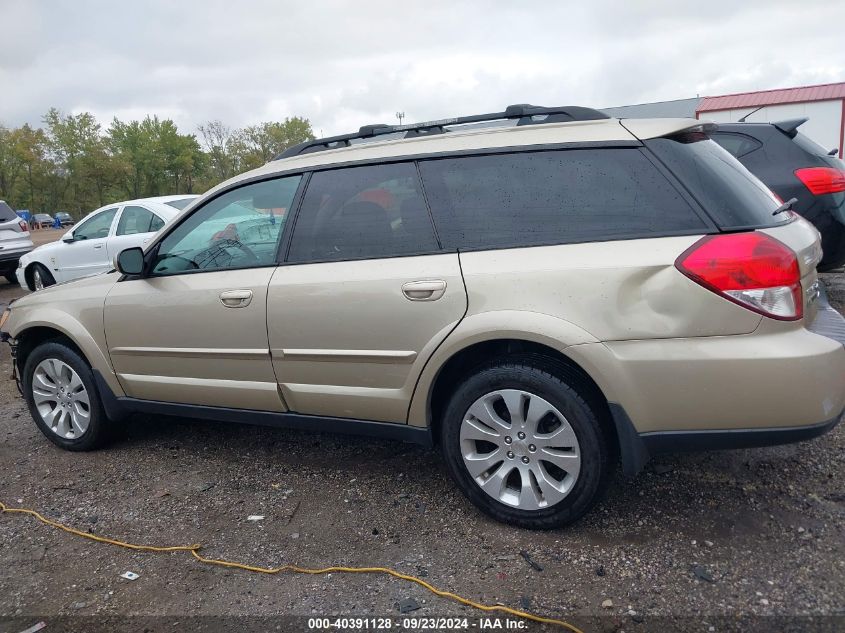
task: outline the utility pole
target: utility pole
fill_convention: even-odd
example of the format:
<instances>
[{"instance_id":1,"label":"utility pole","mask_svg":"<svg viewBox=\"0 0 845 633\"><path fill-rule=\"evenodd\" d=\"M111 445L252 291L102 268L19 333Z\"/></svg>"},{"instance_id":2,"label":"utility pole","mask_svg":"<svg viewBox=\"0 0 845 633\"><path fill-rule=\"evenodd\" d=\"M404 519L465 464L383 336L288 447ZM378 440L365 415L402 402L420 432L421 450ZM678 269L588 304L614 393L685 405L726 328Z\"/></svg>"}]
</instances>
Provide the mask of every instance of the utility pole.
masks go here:
<instances>
[{"instance_id":1,"label":"utility pole","mask_svg":"<svg viewBox=\"0 0 845 633\"><path fill-rule=\"evenodd\" d=\"M406 113L397 111L395 114L399 122L400 127L402 125L402 121L404 118Z\"/></svg>"}]
</instances>

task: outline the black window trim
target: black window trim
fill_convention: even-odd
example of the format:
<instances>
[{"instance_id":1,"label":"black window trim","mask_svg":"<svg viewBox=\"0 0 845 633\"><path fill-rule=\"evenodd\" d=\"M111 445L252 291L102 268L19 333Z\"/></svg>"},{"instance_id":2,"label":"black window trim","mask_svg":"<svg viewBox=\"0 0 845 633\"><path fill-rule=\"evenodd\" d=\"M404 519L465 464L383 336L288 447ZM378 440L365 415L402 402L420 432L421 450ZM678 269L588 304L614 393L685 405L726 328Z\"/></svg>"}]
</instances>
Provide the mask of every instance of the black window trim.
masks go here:
<instances>
[{"instance_id":1,"label":"black window trim","mask_svg":"<svg viewBox=\"0 0 845 633\"><path fill-rule=\"evenodd\" d=\"M147 252L147 257L154 258L162 241L174 230L195 213L217 198L242 187L257 183L300 175L301 179L290 210L290 218L285 222L275 262L258 266L248 266L224 269L231 270L358 261L469 252L502 250L586 243L701 235L723 232L695 197L647 145L640 140L611 140L607 141L582 141L469 149L369 158L294 168L246 178L222 189L193 209L176 223L167 226ZM614 149L619 148L636 148L653 164L705 224L703 228L646 234L640 233L621 234L608 237L587 237L563 241L559 239L523 244L455 248L448 250L444 248L433 216L419 168L421 161L449 158L541 152L577 149ZM293 262L288 261L292 237L307 187L313 173L353 167L395 163L414 163L426 206L439 249L382 257L364 257ZM176 274L195 274L220 271L214 270L183 271ZM159 277L147 269L145 277Z\"/></svg>"}]
</instances>

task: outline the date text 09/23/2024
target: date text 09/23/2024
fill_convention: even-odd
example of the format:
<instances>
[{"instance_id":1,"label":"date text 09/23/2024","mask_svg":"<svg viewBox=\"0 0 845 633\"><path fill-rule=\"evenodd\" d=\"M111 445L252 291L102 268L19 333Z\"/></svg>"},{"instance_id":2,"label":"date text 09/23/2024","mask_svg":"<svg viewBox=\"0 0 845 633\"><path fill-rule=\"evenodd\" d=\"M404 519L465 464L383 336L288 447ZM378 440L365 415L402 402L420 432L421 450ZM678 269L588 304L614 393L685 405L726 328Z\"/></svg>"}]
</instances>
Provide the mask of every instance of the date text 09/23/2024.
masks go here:
<instances>
[{"instance_id":1,"label":"date text 09/23/2024","mask_svg":"<svg viewBox=\"0 0 845 633\"><path fill-rule=\"evenodd\" d=\"M529 622L517 618L483 617L477 619L458 617L405 617L401 618L385 617L371 617L367 618L353 617L315 617L308 620L308 629L316 631L323 630L386 630L425 631L472 630L484 631L505 630L527 630Z\"/></svg>"}]
</instances>

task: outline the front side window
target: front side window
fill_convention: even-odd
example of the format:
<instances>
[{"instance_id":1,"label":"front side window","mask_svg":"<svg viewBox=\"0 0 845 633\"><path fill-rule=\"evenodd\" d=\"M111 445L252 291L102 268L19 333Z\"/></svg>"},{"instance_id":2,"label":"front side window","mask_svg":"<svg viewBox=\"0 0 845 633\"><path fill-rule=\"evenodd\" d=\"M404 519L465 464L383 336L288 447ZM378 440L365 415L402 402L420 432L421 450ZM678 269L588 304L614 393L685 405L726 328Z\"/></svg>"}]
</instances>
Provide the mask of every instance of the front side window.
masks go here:
<instances>
[{"instance_id":1,"label":"front side window","mask_svg":"<svg viewBox=\"0 0 845 633\"><path fill-rule=\"evenodd\" d=\"M152 232L156 231L163 226L163 221L156 215L147 209L139 206L127 206L123 210L118 223L116 234L118 236Z\"/></svg>"},{"instance_id":2,"label":"front side window","mask_svg":"<svg viewBox=\"0 0 845 633\"><path fill-rule=\"evenodd\" d=\"M166 275L199 270L219 270L265 266L275 264L278 242L302 176L296 175L247 185L227 192L200 207L175 229L160 243L153 268L153 274Z\"/></svg>"},{"instance_id":3,"label":"front side window","mask_svg":"<svg viewBox=\"0 0 845 633\"><path fill-rule=\"evenodd\" d=\"M435 252L439 249L414 165L410 163L364 166L318 172L313 174L307 188L294 230L288 261L300 263L305 262L379 258Z\"/></svg>"},{"instance_id":4,"label":"front side window","mask_svg":"<svg viewBox=\"0 0 845 633\"><path fill-rule=\"evenodd\" d=\"M75 240L81 240L103 238L108 237L111 226L117 212L117 208L111 208L103 211L93 216L81 224L74 230L73 235Z\"/></svg>"},{"instance_id":5,"label":"front side window","mask_svg":"<svg viewBox=\"0 0 845 633\"><path fill-rule=\"evenodd\" d=\"M420 168L436 226L444 249L513 247L654 235L705 229L705 224L660 171L638 149L579 149L440 159L421 161Z\"/></svg>"}]
</instances>

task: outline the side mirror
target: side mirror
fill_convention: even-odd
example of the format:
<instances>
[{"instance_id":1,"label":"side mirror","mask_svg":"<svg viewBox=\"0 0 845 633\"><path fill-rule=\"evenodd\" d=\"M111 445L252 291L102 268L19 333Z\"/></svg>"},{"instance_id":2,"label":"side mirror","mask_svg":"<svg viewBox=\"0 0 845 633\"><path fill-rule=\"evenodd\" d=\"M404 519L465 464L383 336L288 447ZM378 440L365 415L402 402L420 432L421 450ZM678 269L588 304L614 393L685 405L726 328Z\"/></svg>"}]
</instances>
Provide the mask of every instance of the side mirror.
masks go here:
<instances>
[{"instance_id":1,"label":"side mirror","mask_svg":"<svg viewBox=\"0 0 845 633\"><path fill-rule=\"evenodd\" d=\"M116 257L114 263L116 269L124 275L139 275L143 273L144 265L144 255L143 251L139 246L122 250Z\"/></svg>"},{"instance_id":2,"label":"side mirror","mask_svg":"<svg viewBox=\"0 0 845 633\"><path fill-rule=\"evenodd\" d=\"M64 234L61 239L63 242L68 243L75 241L75 240L74 236L72 232L67 232L69 233Z\"/></svg>"}]
</instances>

